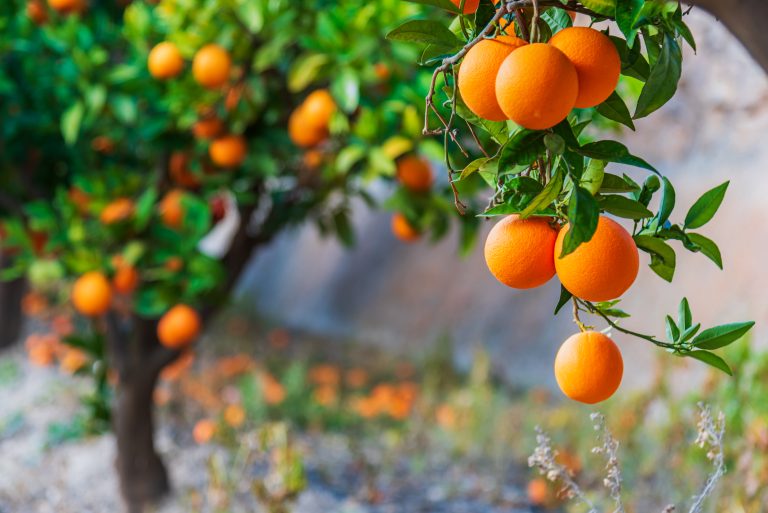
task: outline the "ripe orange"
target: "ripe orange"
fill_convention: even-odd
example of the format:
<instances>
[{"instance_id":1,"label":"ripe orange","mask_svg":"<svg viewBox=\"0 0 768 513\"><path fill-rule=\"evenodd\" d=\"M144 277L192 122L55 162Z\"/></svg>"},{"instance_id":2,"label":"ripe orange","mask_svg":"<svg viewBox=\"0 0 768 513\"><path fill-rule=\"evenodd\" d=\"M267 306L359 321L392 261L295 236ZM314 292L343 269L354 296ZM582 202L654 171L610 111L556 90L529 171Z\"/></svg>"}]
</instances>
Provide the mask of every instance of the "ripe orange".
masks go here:
<instances>
[{"instance_id":1,"label":"ripe orange","mask_svg":"<svg viewBox=\"0 0 768 513\"><path fill-rule=\"evenodd\" d=\"M112 284L115 291L121 294L128 295L134 291L138 285L139 281L139 274L135 267L125 263L123 263L115 267L117 268L113 277Z\"/></svg>"},{"instance_id":2,"label":"ripe orange","mask_svg":"<svg viewBox=\"0 0 768 513\"><path fill-rule=\"evenodd\" d=\"M295 109L290 116L288 129L290 138L298 147L312 147L321 143L329 136L329 123L337 108L335 101L329 92L323 88L310 93L300 106Z\"/></svg>"},{"instance_id":3,"label":"ripe orange","mask_svg":"<svg viewBox=\"0 0 768 513\"><path fill-rule=\"evenodd\" d=\"M413 242L419 239L421 235L419 231L409 222L405 216L399 213L393 215L391 222L391 229L396 238L404 242Z\"/></svg>"},{"instance_id":4,"label":"ripe orange","mask_svg":"<svg viewBox=\"0 0 768 513\"><path fill-rule=\"evenodd\" d=\"M609 337L599 332L591 331L578 333L568 338L562 345L557 354L554 366L557 383L565 395L574 400L589 404L597 403L608 399L618 388L621 382L623 374L623 361L619 348Z\"/></svg>"},{"instance_id":5,"label":"ripe orange","mask_svg":"<svg viewBox=\"0 0 768 513\"><path fill-rule=\"evenodd\" d=\"M198 313L193 309L186 305L180 304L173 307L161 317L157 327L157 332L158 338L161 344L171 349L179 349L191 343L199 334L201 327L201 320Z\"/></svg>"},{"instance_id":6,"label":"ripe orange","mask_svg":"<svg viewBox=\"0 0 768 513\"><path fill-rule=\"evenodd\" d=\"M195 80L204 87L213 89L224 85L229 79L231 67L231 58L228 52L223 48L214 44L209 44L198 50L194 57L192 69Z\"/></svg>"},{"instance_id":7,"label":"ripe orange","mask_svg":"<svg viewBox=\"0 0 768 513\"><path fill-rule=\"evenodd\" d=\"M181 190L175 189L170 191L165 195L160 203L159 208L161 218L164 224L170 228L177 229L181 227L185 213L182 203L184 193Z\"/></svg>"},{"instance_id":8,"label":"ripe orange","mask_svg":"<svg viewBox=\"0 0 768 513\"><path fill-rule=\"evenodd\" d=\"M499 105L508 118L525 128L536 130L550 128L563 120L574 106L578 93L578 76L572 63L562 52L550 45L541 43L535 43L523 46L512 52L504 61L499 69L495 84L496 95Z\"/></svg>"},{"instance_id":9,"label":"ripe orange","mask_svg":"<svg viewBox=\"0 0 768 513\"><path fill-rule=\"evenodd\" d=\"M77 311L86 316L97 316L106 313L109 309L111 304L112 294L111 286L105 275L97 271L93 271L85 274L76 280L71 293L73 303Z\"/></svg>"},{"instance_id":10,"label":"ripe orange","mask_svg":"<svg viewBox=\"0 0 768 513\"><path fill-rule=\"evenodd\" d=\"M208 443L214 436L217 430L216 424L211 419L203 419L196 423L193 429L193 438L195 442L201 445Z\"/></svg>"},{"instance_id":11,"label":"ripe orange","mask_svg":"<svg viewBox=\"0 0 768 513\"><path fill-rule=\"evenodd\" d=\"M202 118L193 125L193 135L198 139L212 139L222 133L224 126L222 121L217 116L211 116Z\"/></svg>"},{"instance_id":12,"label":"ripe orange","mask_svg":"<svg viewBox=\"0 0 768 513\"><path fill-rule=\"evenodd\" d=\"M496 77L503 62L513 51L527 44L527 42L514 36L499 36L493 39L485 39L470 49L462 61L458 74L458 87L463 101L471 111L482 118L494 121L502 121L507 119L496 98Z\"/></svg>"},{"instance_id":13,"label":"ripe orange","mask_svg":"<svg viewBox=\"0 0 768 513\"><path fill-rule=\"evenodd\" d=\"M27 15L36 25L42 25L46 23L48 19L48 13L46 9L41 0L31 0L27 3L26 10Z\"/></svg>"},{"instance_id":14,"label":"ripe orange","mask_svg":"<svg viewBox=\"0 0 768 513\"><path fill-rule=\"evenodd\" d=\"M60 359L59 363L61 370L69 374L74 374L88 363L88 358L85 352L79 349L71 347L67 347Z\"/></svg>"},{"instance_id":15,"label":"ripe orange","mask_svg":"<svg viewBox=\"0 0 768 513\"><path fill-rule=\"evenodd\" d=\"M587 27L569 27L555 34L548 43L562 51L572 61L578 76L578 95L574 107L581 108L592 107L601 103L607 99L615 89L621 72L621 61L618 51L608 36L597 30Z\"/></svg>"},{"instance_id":16,"label":"ripe orange","mask_svg":"<svg viewBox=\"0 0 768 513\"><path fill-rule=\"evenodd\" d=\"M189 155L180 151L172 152L169 162L169 176L174 183L180 186L188 188L197 188L200 184L200 180L195 174L190 171L189 166Z\"/></svg>"},{"instance_id":17,"label":"ripe orange","mask_svg":"<svg viewBox=\"0 0 768 513\"><path fill-rule=\"evenodd\" d=\"M209 147L209 155L213 163L221 167L236 167L243 163L247 155L247 147L245 139L239 135L224 135L212 141Z\"/></svg>"},{"instance_id":18,"label":"ripe orange","mask_svg":"<svg viewBox=\"0 0 768 513\"><path fill-rule=\"evenodd\" d=\"M426 159L413 155L409 155L399 160L397 164L396 176L402 185L407 189L414 192L424 192L429 191L432 186L434 180L434 176L430 164Z\"/></svg>"},{"instance_id":19,"label":"ripe orange","mask_svg":"<svg viewBox=\"0 0 768 513\"><path fill-rule=\"evenodd\" d=\"M480 0L465 0L464 5L462 11L463 14L471 14L476 12L479 6ZM461 7L462 0L450 0L457 8Z\"/></svg>"},{"instance_id":20,"label":"ripe orange","mask_svg":"<svg viewBox=\"0 0 768 513\"><path fill-rule=\"evenodd\" d=\"M537 477L529 482L527 486L527 493L529 502L535 506L543 506L550 502L551 502L551 495L550 486L547 480L542 477Z\"/></svg>"},{"instance_id":21,"label":"ripe orange","mask_svg":"<svg viewBox=\"0 0 768 513\"><path fill-rule=\"evenodd\" d=\"M304 101L302 107L305 115L308 122L314 126L327 126L331 119L337 108L335 101L330 93L327 89L319 89L310 93Z\"/></svg>"},{"instance_id":22,"label":"ripe orange","mask_svg":"<svg viewBox=\"0 0 768 513\"><path fill-rule=\"evenodd\" d=\"M493 276L500 282L510 287L524 289L537 287L549 281L555 274L554 252L557 230L552 227L548 218L538 217L522 219L517 215L510 215L498 222L489 233L485 243L484 252L486 263Z\"/></svg>"},{"instance_id":23,"label":"ripe orange","mask_svg":"<svg viewBox=\"0 0 768 513\"><path fill-rule=\"evenodd\" d=\"M100 217L101 222L108 225L120 222L126 220L132 216L135 210L134 203L130 198L119 198L109 203L101 212Z\"/></svg>"},{"instance_id":24,"label":"ripe orange","mask_svg":"<svg viewBox=\"0 0 768 513\"><path fill-rule=\"evenodd\" d=\"M152 76L157 79L164 80L176 77L180 74L184 66L184 61L179 50L175 44L167 41L157 44L150 52L148 58L148 68Z\"/></svg>"},{"instance_id":25,"label":"ripe orange","mask_svg":"<svg viewBox=\"0 0 768 513\"><path fill-rule=\"evenodd\" d=\"M53 9L61 13L72 13L79 12L83 11L86 7L86 0L48 0L48 5Z\"/></svg>"},{"instance_id":26,"label":"ripe orange","mask_svg":"<svg viewBox=\"0 0 768 513\"><path fill-rule=\"evenodd\" d=\"M590 241L582 244L572 253L560 259L564 238L569 229L569 225L562 228L558 236L555 246L555 265L558 277L565 288L577 297L590 301L608 301L620 297L632 284L636 278L639 270L639 257L636 245L630 234L620 225L611 219L600 215L596 231Z\"/></svg>"}]
</instances>

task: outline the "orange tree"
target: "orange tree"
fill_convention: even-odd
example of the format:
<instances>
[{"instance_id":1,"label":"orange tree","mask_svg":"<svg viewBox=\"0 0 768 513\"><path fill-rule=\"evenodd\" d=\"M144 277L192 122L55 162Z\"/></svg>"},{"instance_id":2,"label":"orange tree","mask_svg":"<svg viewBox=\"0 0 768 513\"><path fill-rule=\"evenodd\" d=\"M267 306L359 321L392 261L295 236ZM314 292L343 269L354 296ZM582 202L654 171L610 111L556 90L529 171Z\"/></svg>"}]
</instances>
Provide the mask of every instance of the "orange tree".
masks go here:
<instances>
[{"instance_id":1,"label":"orange tree","mask_svg":"<svg viewBox=\"0 0 768 513\"><path fill-rule=\"evenodd\" d=\"M381 45L383 33L403 17L417 14L421 8L394 0L381 0L363 7L355 0L295 2L288 0L174 0L121 2L13 0L0 6L0 112L4 120L0 138L0 170L2 181L3 251L13 257L2 275L8 280L26 276L36 292L77 312L75 332L63 340L77 354L67 359L66 367L95 377L96 391L87 398L91 430L115 429L121 490L132 512L168 491L167 473L154 445L152 399L159 372L187 350L210 317L223 305L252 253L287 227L308 221L349 245L355 240L349 216L353 198L376 202L365 189L376 178L400 183L385 206L396 211L392 230L404 240L445 233L452 210L450 185L437 183L425 157L442 149L421 134L419 100L428 91L431 75L412 70L415 50ZM461 222L467 248L476 223L470 215Z\"/></svg>"},{"instance_id":2,"label":"orange tree","mask_svg":"<svg viewBox=\"0 0 768 513\"><path fill-rule=\"evenodd\" d=\"M407 20L387 35L391 40L416 43L423 49L418 63L435 69L426 101L423 134L443 136L449 180L454 187L456 208L463 212L461 189L471 182L492 189L491 199L481 217L503 216L486 239L485 256L490 271L501 282L513 288L535 288L557 275L563 287L554 313L570 303L580 333L565 341L555 360L555 376L565 395L588 404L609 398L619 386L623 371L622 357L614 342L581 320L581 314L593 314L615 331L641 338L677 356L694 358L730 374L731 368L715 351L737 340L753 326L754 322L740 322L704 329L694 322L686 299L681 300L677 316L666 316L666 338L626 329L619 299L635 281L639 267L639 250L649 255L651 269L664 280L672 281L676 268L675 244L689 251L700 253L722 268L722 256L716 243L698 231L714 216L726 194L727 182L704 193L679 221L674 214L676 195L672 183L653 166L616 141L604 138L607 127L622 125L634 130L634 120L650 115L673 97L682 71L682 44L695 48L694 37L684 21L686 12L679 1L639 0L413 0L433 7L431 17ZM610 173L616 163L645 170L648 176L639 182L626 174ZM625 219L630 231L611 217Z\"/></svg>"}]
</instances>

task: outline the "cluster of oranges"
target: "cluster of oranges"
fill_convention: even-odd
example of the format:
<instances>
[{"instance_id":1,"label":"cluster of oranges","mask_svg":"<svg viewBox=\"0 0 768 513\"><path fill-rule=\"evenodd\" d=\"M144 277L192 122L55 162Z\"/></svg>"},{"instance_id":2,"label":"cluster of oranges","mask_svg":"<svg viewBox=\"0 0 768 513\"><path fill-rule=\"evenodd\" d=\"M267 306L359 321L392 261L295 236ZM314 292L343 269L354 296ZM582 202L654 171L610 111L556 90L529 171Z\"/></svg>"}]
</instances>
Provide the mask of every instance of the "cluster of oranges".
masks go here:
<instances>
[{"instance_id":1,"label":"cluster of oranges","mask_svg":"<svg viewBox=\"0 0 768 513\"><path fill-rule=\"evenodd\" d=\"M242 135L225 133L224 124L215 116L209 113L202 117L193 128L194 135L199 139L211 140L208 150L210 159L215 165L226 168L236 167L242 164L247 155L247 144ZM192 64L192 73L196 82L207 89L219 89L229 84L232 67L232 60L228 51L217 44L208 44L199 49L194 56ZM165 41L154 46L149 54L147 64L150 74L158 80L169 80L177 77L184 71L185 61L178 47L173 42Z\"/></svg>"},{"instance_id":2,"label":"cluster of oranges","mask_svg":"<svg viewBox=\"0 0 768 513\"><path fill-rule=\"evenodd\" d=\"M434 175L431 167L428 161L422 157L415 155L407 155L397 161L396 174L396 178L401 185L407 190L415 194L427 194L431 189L434 182ZM421 234L420 230L409 221L406 216L401 213L395 213L391 220L391 229L396 238L404 242L413 242L420 238Z\"/></svg>"},{"instance_id":3,"label":"cluster of oranges","mask_svg":"<svg viewBox=\"0 0 768 513\"><path fill-rule=\"evenodd\" d=\"M525 219L513 214L503 219L492 228L486 241L484 252L488 268L497 280L511 288L526 289L537 287L547 282L556 274L566 290L581 299L596 302L610 301L618 298L635 282L639 269L639 255L632 236L620 225L608 217L600 216L596 230L590 241L583 243L573 252L561 257L565 237L570 228L568 224L560 229L550 218L536 217ZM558 383L565 394L575 400L592 404L606 399L614 393L620 384L623 373L623 362L618 348L610 338L600 332L587 331L571 336L561 347L555 360L555 373Z\"/></svg>"},{"instance_id":4,"label":"cluster of oranges","mask_svg":"<svg viewBox=\"0 0 768 513\"><path fill-rule=\"evenodd\" d=\"M562 121L572 109L593 107L605 101L613 92L618 82L621 69L621 61L618 51L608 36L590 27L569 27L558 32L546 43L529 43L514 36L504 35L482 40L469 50L461 63L457 80L459 92L467 107L479 117L493 121L511 120L525 128L533 130L548 129Z\"/></svg>"},{"instance_id":5,"label":"cluster of oranges","mask_svg":"<svg viewBox=\"0 0 768 513\"><path fill-rule=\"evenodd\" d=\"M75 308L80 314L90 317L96 317L106 314L112 306L114 292L121 293L126 290L133 290L137 284L139 279L138 273L131 267L118 261L112 283L101 271L92 271L84 274L75 281L71 294L72 302ZM157 334L159 342L170 349L179 350L187 346L197 338L201 329L201 320L199 314L192 308L183 304L178 304L169 309L160 319L157 328Z\"/></svg>"},{"instance_id":6,"label":"cluster of oranges","mask_svg":"<svg viewBox=\"0 0 768 513\"><path fill-rule=\"evenodd\" d=\"M303 148L314 148L327 140L330 134L330 122L338 107L330 92L326 89L319 89L310 93L304 100L291 114L288 121L288 131L291 141L297 146Z\"/></svg>"}]
</instances>

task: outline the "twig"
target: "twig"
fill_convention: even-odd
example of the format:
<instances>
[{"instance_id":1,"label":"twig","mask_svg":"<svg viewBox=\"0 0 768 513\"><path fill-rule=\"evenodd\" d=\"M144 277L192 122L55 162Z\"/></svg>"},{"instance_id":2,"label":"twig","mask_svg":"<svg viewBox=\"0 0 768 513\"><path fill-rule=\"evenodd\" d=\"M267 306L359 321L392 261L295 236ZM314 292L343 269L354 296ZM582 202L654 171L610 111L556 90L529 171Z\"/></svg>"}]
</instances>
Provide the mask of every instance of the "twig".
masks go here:
<instances>
[{"instance_id":1,"label":"twig","mask_svg":"<svg viewBox=\"0 0 768 513\"><path fill-rule=\"evenodd\" d=\"M660 347L668 349L675 349L676 347L672 344L660 341L650 335L647 335L623 328L594 306L591 302L582 300L576 300L583 306L584 306L589 313L596 314L603 318L610 326L620 332L646 340Z\"/></svg>"}]
</instances>

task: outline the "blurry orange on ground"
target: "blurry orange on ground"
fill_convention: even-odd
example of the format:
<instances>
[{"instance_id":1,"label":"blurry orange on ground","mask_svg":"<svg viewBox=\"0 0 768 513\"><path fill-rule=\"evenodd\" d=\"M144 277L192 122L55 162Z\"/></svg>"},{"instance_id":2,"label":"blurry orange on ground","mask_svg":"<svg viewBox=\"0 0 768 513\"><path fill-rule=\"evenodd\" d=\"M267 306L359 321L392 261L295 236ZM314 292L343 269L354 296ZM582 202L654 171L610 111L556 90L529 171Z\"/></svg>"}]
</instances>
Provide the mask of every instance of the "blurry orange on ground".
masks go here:
<instances>
[{"instance_id":1,"label":"blurry orange on ground","mask_svg":"<svg viewBox=\"0 0 768 513\"><path fill-rule=\"evenodd\" d=\"M427 160L421 157L414 155L410 155L400 159L397 163L396 176L399 182L407 189L413 192L426 192L430 190L434 181L434 177L431 166Z\"/></svg>"},{"instance_id":2,"label":"blurry orange on ground","mask_svg":"<svg viewBox=\"0 0 768 513\"><path fill-rule=\"evenodd\" d=\"M247 145L245 139L240 135L225 135L215 139L210 143L209 150L209 155L213 163L221 167L235 167L241 165L247 156Z\"/></svg>"},{"instance_id":3,"label":"blurry orange on ground","mask_svg":"<svg viewBox=\"0 0 768 513\"><path fill-rule=\"evenodd\" d=\"M97 316L105 313L110 309L112 298L112 290L109 282L103 273L97 271L93 271L84 274L76 280L71 293L72 301L77 311L86 316Z\"/></svg>"},{"instance_id":4,"label":"blurry orange on ground","mask_svg":"<svg viewBox=\"0 0 768 513\"><path fill-rule=\"evenodd\" d=\"M368 380L368 375L367 371L361 368L353 368L348 370L345 374L345 384L351 388L361 388L365 386Z\"/></svg>"},{"instance_id":5,"label":"blurry orange on ground","mask_svg":"<svg viewBox=\"0 0 768 513\"><path fill-rule=\"evenodd\" d=\"M175 360L161 371L160 376L161 380L170 382L177 381L182 376L187 373L194 363L195 359L195 355L193 351L189 350L186 350Z\"/></svg>"},{"instance_id":6,"label":"blurry orange on ground","mask_svg":"<svg viewBox=\"0 0 768 513\"><path fill-rule=\"evenodd\" d=\"M316 365L309 370L309 381L316 385L321 385L337 387L340 383L341 379L341 370L336 366L328 364L323 364L321 365Z\"/></svg>"},{"instance_id":7,"label":"blurry orange on ground","mask_svg":"<svg viewBox=\"0 0 768 513\"><path fill-rule=\"evenodd\" d=\"M209 44L198 50L194 57L192 70L195 80L204 87L213 89L221 86L228 82L231 68L231 58L228 52L220 46L213 44Z\"/></svg>"},{"instance_id":8,"label":"blurry orange on ground","mask_svg":"<svg viewBox=\"0 0 768 513\"><path fill-rule=\"evenodd\" d=\"M408 220L402 213L396 213L392 216L391 225L392 232L396 238L404 242L415 242L420 238L421 234Z\"/></svg>"},{"instance_id":9,"label":"blurry orange on ground","mask_svg":"<svg viewBox=\"0 0 768 513\"><path fill-rule=\"evenodd\" d=\"M26 338L25 345L31 363L37 366L49 366L53 364L55 358L57 339L49 335L31 334Z\"/></svg>"},{"instance_id":10,"label":"blurry orange on ground","mask_svg":"<svg viewBox=\"0 0 768 513\"><path fill-rule=\"evenodd\" d=\"M449 403L438 406L435 412L435 419L438 425L444 429L449 431L455 429L457 425L457 416L456 411Z\"/></svg>"},{"instance_id":11,"label":"blurry orange on ground","mask_svg":"<svg viewBox=\"0 0 768 513\"><path fill-rule=\"evenodd\" d=\"M377 401L370 397L361 397L355 399L352 404L352 409L361 417L365 419L371 419L379 415L379 409Z\"/></svg>"},{"instance_id":12,"label":"blurry orange on ground","mask_svg":"<svg viewBox=\"0 0 768 513\"><path fill-rule=\"evenodd\" d=\"M23 296L21 303L22 312L27 316L32 317L38 316L44 313L48 307L48 299L41 293L33 291L30 291Z\"/></svg>"},{"instance_id":13,"label":"blurry orange on ground","mask_svg":"<svg viewBox=\"0 0 768 513\"><path fill-rule=\"evenodd\" d=\"M201 329L201 320L199 314L192 308L184 304L180 304L173 307L161 317L157 327L157 333L159 341L165 346L172 349L179 349L189 344L195 340L199 334Z\"/></svg>"},{"instance_id":14,"label":"blurry orange on ground","mask_svg":"<svg viewBox=\"0 0 768 513\"><path fill-rule=\"evenodd\" d=\"M86 365L88 361L88 358L84 351L76 348L68 347L64 353L59 362L61 370L70 374L74 374Z\"/></svg>"},{"instance_id":15,"label":"blurry orange on ground","mask_svg":"<svg viewBox=\"0 0 768 513\"><path fill-rule=\"evenodd\" d=\"M242 406L235 404L231 404L226 407L223 414L224 420L226 424L233 428L237 428L242 426L245 422L246 418L246 413Z\"/></svg>"},{"instance_id":16,"label":"blurry orange on ground","mask_svg":"<svg viewBox=\"0 0 768 513\"><path fill-rule=\"evenodd\" d=\"M529 502L533 505L538 506L543 506L550 502L552 497L549 484L545 478L541 477L530 480L527 486L527 493Z\"/></svg>"},{"instance_id":17,"label":"blurry orange on ground","mask_svg":"<svg viewBox=\"0 0 768 513\"><path fill-rule=\"evenodd\" d=\"M240 354L219 358L214 367L214 373L220 378L225 379L230 379L244 373L251 371L256 368L256 363L251 356L244 353Z\"/></svg>"},{"instance_id":18,"label":"blurry orange on ground","mask_svg":"<svg viewBox=\"0 0 768 513\"><path fill-rule=\"evenodd\" d=\"M206 384L200 380L192 377L186 377L180 381L181 391L185 396L196 402L205 409L209 411L218 411L222 406L222 400L219 394L213 390Z\"/></svg>"},{"instance_id":19,"label":"blurry orange on ground","mask_svg":"<svg viewBox=\"0 0 768 513\"><path fill-rule=\"evenodd\" d=\"M329 407L335 405L338 400L338 389L331 385L322 385L316 388L315 388L312 395L315 402L324 407Z\"/></svg>"},{"instance_id":20,"label":"blurry orange on ground","mask_svg":"<svg viewBox=\"0 0 768 513\"><path fill-rule=\"evenodd\" d=\"M196 423L193 429L193 437L196 443L202 445L211 441L217 430L215 422L209 419L202 419Z\"/></svg>"},{"instance_id":21,"label":"blurry orange on ground","mask_svg":"<svg viewBox=\"0 0 768 513\"><path fill-rule=\"evenodd\" d=\"M260 375L260 381L263 397L265 401L268 405L278 405L284 401L286 394L285 390L282 384L277 381L272 375L266 372L262 372Z\"/></svg>"},{"instance_id":22,"label":"blurry orange on ground","mask_svg":"<svg viewBox=\"0 0 768 513\"><path fill-rule=\"evenodd\" d=\"M101 222L108 225L127 220L129 218L133 216L135 209L134 202L129 198L122 197L114 200L105 206L100 215Z\"/></svg>"}]
</instances>

